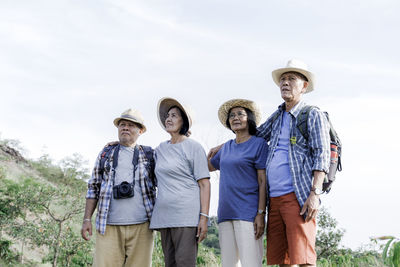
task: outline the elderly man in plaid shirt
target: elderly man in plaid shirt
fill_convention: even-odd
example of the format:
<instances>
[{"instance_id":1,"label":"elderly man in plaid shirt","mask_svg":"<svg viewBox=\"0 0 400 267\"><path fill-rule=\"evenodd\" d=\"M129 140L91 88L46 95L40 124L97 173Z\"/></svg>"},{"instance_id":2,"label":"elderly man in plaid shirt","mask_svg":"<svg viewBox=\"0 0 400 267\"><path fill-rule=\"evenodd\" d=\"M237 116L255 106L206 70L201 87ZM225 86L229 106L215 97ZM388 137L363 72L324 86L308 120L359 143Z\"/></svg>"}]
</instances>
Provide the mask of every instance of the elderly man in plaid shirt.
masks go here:
<instances>
[{"instance_id":1,"label":"elderly man in plaid shirt","mask_svg":"<svg viewBox=\"0 0 400 267\"><path fill-rule=\"evenodd\" d=\"M309 114L307 124L309 138L304 138L297 126L297 120L302 110L306 105L302 100L302 95L314 90L314 76L303 62L296 60L290 60L285 68L275 69L272 73L274 82L279 86L284 103L279 106L277 111L268 118L266 122L259 127L257 135L269 141L270 148L266 165L268 184L267 259L268 265L278 264L282 266L298 265L303 266L315 266L316 262L315 242L316 234L316 217L320 202L319 196L322 192L322 186L325 176L329 169L330 157L330 147L329 124L324 114L317 108L312 108Z\"/></svg>"},{"instance_id":2,"label":"elderly man in plaid shirt","mask_svg":"<svg viewBox=\"0 0 400 267\"><path fill-rule=\"evenodd\" d=\"M308 69L307 65L297 60L290 60L285 68L276 69L272 73L274 82L279 86L281 95L284 101L265 123L258 127L257 136L262 137L269 142L269 148L266 165L267 179L267 201L268 211L267 234L267 265L293 266L297 265L304 266L315 266L316 262L315 242L316 234L316 216L318 212L320 201L319 196L322 192L322 186L325 176L329 169L330 159L330 147L329 124L324 114L317 108L311 108L307 122L308 138L304 138L297 126L297 120L302 110L306 105L302 100L302 95L314 90L314 76ZM208 155L210 160L222 146L212 148Z\"/></svg>"},{"instance_id":3,"label":"elderly man in plaid shirt","mask_svg":"<svg viewBox=\"0 0 400 267\"><path fill-rule=\"evenodd\" d=\"M114 124L118 129L119 144L103 149L97 158L91 178L88 183L88 189L86 197L86 205L81 234L85 240L89 240L92 233L92 225L91 218L97 206L96 227L96 248L93 266L151 266L151 257L153 249L153 232L149 228L149 221L152 213L156 195L153 158L153 150L149 147L140 146L136 143L139 136L146 131L142 116L138 111L130 109L114 120ZM147 155L150 151L151 159Z\"/></svg>"}]
</instances>

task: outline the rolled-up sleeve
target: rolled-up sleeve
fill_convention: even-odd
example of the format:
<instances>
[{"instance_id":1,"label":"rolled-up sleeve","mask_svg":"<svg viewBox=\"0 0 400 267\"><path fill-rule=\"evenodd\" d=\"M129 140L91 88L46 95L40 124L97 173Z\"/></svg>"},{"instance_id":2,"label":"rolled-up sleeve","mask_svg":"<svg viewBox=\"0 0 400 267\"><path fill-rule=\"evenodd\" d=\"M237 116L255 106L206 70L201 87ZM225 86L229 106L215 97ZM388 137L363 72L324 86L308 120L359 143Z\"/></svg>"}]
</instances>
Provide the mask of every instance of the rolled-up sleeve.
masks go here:
<instances>
[{"instance_id":1,"label":"rolled-up sleeve","mask_svg":"<svg viewBox=\"0 0 400 267\"><path fill-rule=\"evenodd\" d=\"M308 125L309 125L309 137L311 150L311 154L313 159L313 163L312 170L322 171L326 173L329 171L330 157L330 137L329 132L330 128L329 123L324 113L318 109L312 109L310 113Z\"/></svg>"},{"instance_id":2,"label":"rolled-up sleeve","mask_svg":"<svg viewBox=\"0 0 400 267\"><path fill-rule=\"evenodd\" d=\"M101 185L101 176L100 167L101 151L96 159L95 165L93 169L91 177L88 182L88 188L86 196L87 199L98 199Z\"/></svg>"}]
</instances>

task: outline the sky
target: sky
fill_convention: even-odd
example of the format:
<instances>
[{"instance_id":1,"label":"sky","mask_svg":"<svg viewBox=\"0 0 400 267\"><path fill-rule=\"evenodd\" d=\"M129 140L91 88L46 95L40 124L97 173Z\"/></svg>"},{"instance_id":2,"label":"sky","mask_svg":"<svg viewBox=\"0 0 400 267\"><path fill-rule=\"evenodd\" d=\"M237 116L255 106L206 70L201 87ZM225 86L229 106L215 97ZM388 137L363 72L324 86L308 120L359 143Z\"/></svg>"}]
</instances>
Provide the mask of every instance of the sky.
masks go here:
<instances>
[{"instance_id":1,"label":"sky","mask_svg":"<svg viewBox=\"0 0 400 267\"><path fill-rule=\"evenodd\" d=\"M217 111L222 103L233 98L244 98L256 101L261 108L264 121L282 102L279 89L272 80L271 71L285 66L289 59L296 58L306 62L316 77L315 91L303 96L306 102L327 111L343 143L343 171L339 173L331 193L322 196L323 205L346 231L342 245L355 249L369 243L369 237L384 235L400 236L399 189L400 185L399 172L390 168L397 166L399 120L400 36L398 31L400 2L395 0L275 1L258 0L252 1L220 0L209 1L173 0L169 1L153 0L140 1L124 0L1 0L0 5L0 128L1 138L17 139L26 150L25 155L34 159L47 152L56 162L75 153L82 154L91 169L97 155L105 143L117 139L117 131L111 122L128 108L137 109L143 114L148 131L140 137L139 142L154 147L169 138L157 121L156 109L158 100L164 97L173 97L192 108L194 120L191 138L200 142L206 150L235 137L218 122ZM211 214L216 215L218 195L218 177L212 175Z\"/></svg>"}]
</instances>

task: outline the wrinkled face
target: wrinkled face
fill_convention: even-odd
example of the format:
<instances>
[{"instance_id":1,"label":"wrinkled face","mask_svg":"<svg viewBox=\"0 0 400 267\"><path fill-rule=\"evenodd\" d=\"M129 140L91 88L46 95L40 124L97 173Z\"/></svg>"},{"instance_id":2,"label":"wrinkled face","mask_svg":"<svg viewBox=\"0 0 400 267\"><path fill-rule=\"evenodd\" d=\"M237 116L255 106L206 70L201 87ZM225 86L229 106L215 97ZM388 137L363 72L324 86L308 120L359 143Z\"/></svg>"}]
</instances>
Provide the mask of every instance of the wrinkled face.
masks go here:
<instances>
[{"instance_id":1,"label":"wrinkled face","mask_svg":"<svg viewBox=\"0 0 400 267\"><path fill-rule=\"evenodd\" d=\"M138 124L128 120L120 120L118 126L118 135L120 143L125 146L129 146L135 143L140 135L143 133L143 129L138 126Z\"/></svg>"},{"instance_id":2,"label":"wrinkled face","mask_svg":"<svg viewBox=\"0 0 400 267\"><path fill-rule=\"evenodd\" d=\"M183 119L179 109L175 108L173 108L169 110L169 111L166 115L165 123L166 131L169 133L179 133L183 125Z\"/></svg>"},{"instance_id":3,"label":"wrinkled face","mask_svg":"<svg viewBox=\"0 0 400 267\"><path fill-rule=\"evenodd\" d=\"M302 94L305 93L306 89L308 85L308 82L302 79L300 75L295 72L288 72L283 74L282 74L280 78L280 86L281 96L285 101L286 102L296 102L300 101Z\"/></svg>"},{"instance_id":4,"label":"wrinkled face","mask_svg":"<svg viewBox=\"0 0 400 267\"><path fill-rule=\"evenodd\" d=\"M245 109L241 107L235 107L231 109L228 115L230 127L235 133L240 130L247 130L248 132L248 123L247 121L248 117Z\"/></svg>"}]
</instances>

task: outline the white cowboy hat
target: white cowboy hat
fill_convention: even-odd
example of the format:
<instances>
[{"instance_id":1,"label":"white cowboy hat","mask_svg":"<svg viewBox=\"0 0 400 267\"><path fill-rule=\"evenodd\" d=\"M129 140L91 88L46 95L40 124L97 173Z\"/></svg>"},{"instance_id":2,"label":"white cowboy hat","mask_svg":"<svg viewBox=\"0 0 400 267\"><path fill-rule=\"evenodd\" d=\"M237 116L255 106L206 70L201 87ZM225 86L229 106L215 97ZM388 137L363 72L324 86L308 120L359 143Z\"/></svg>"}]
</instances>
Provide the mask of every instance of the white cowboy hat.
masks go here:
<instances>
[{"instance_id":1,"label":"white cowboy hat","mask_svg":"<svg viewBox=\"0 0 400 267\"><path fill-rule=\"evenodd\" d=\"M142 116L139 111L132 109L128 109L122 113L120 117L115 118L113 122L116 127L118 127L119 121L122 120L126 120L134 122L142 126L143 130L143 134L146 130L146 128L144 124L144 120Z\"/></svg>"},{"instance_id":2,"label":"white cowboy hat","mask_svg":"<svg viewBox=\"0 0 400 267\"><path fill-rule=\"evenodd\" d=\"M221 105L218 111L218 116L220 121L225 127L229 129L229 128L226 123L228 116L229 111L233 108L235 107L239 107L246 108L253 112L253 113L255 117L255 122L257 126L260 123L261 119L261 113L259 108L257 104L254 102L250 100L244 99L233 99L228 101L227 101Z\"/></svg>"},{"instance_id":3,"label":"white cowboy hat","mask_svg":"<svg viewBox=\"0 0 400 267\"><path fill-rule=\"evenodd\" d=\"M280 79L281 75L287 72L297 72L303 74L308 80L308 86L305 93L311 92L314 88L315 83L315 79L314 74L309 71L308 68L307 64L299 60L295 59L290 59L292 60L289 60L285 68L275 69L277 70L272 71L272 77L275 83L279 86L280 84Z\"/></svg>"},{"instance_id":4,"label":"white cowboy hat","mask_svg":"<svg viewBox=\"0 0 400 267\"><path fill-rule=\"evenodd\" d=\"M165 98L160 99L158 103L157 111L158 119L160 124L164 130L166 129L165 124L165 117L171 107L176 106L178 107L184 112L188 119L189 125L189 129L191 128L192 124L191 112L190 112L189 108L184 106L181 104L175 99L167 97L163 97Z\"/></svg>"}]
</instances>

